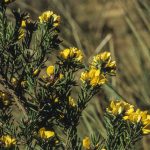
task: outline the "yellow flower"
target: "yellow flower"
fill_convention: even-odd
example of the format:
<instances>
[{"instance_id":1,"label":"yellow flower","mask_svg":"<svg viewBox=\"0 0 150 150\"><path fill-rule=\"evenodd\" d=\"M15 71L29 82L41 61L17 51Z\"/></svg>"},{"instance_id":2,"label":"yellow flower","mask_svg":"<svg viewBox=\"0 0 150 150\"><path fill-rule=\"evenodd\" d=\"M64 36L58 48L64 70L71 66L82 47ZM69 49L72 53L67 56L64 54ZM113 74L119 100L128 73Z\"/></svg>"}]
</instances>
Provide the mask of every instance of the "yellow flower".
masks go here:
<instances>
[{"instance_id":1,"label":"yellow flower","mask_svg":"<svg viewBox=\"0 0 150 150\"><path fill-rule=\"evenodd\" d=\"M51 66L47 67L47 68L46 72L48 76L50 76L54 74L55 66Z\"/></svg>"},{"instance_id":2,"label":"yellow flower","mask_svg":"<svg viewBox=\"0 0 150 150\"><path fill-rule=\"evenodd\" d=\"M142 127L143 134L150 134L150 115L146 113L148 112L146 111L144 111L143 114L142 121L143 125L143 129ZM146 118L145 116L146 114Z\"/></svg>"},{"instance_id":3,"label":"yellow flower","mask_svg":"<svg viewBox=\"0 0 150 150\"><path fill-rule=\"evenodd\" d=\"M73 59L78 62L82 62L83 58L83 54L82 54L81 50L78 49L74 47L69 48L65 49L60 52L60 57L66 60L69 59Z\"/></svg>"},{"instance_id":4,"label":"yellow flower","mask_svg":"<svg viewBox=\"0 0 150 150\"><path fill-rule=\"evenodd\" d=\"M12 136L6 135L4 137L3 135L0 139L0 141L2 141L5 145L6 148L10 148L12 146L16 144L16 139L11 137Z\"/></svg>"},{"instance_id":5,"label":"yellow flower","mask_svg":"<svg viewBox=\"0 0 150 150\"><path fill-rule=\"evenodd\" d=\"M98 54L95 56L94 55L91 65L92 68L99 68L104 74L109 73L107 74L115 75L116 71L116 62L114 61L112 61L110 52L105 52Z\"/></svg>"},{"instance_id":6,"label":"yellow flower","mask_svg":"<svg viewBox=\"0 0 150 150\"><path fill-rule=\"evenodd\" d=\"M21 27L20 27L18 40L19 40L25 37L26 30L27 24L31 23L31 19L30 21L29 17L28 15L28 19L24 20L21 21Z\"/></svg>"},{"instance_id":7,"label":"yellow flower","mask_svg":"<svg viewBox=\"0 0 150 150\"><path fill-rule=\"evenodd\" d=\"M53 26L55 27L59 26L60 22L60 16L57 15L52 12L54 11L45 11L47 12L43 12L41 16L39 16L40 23L44 23L49 21L48 20L52 17L53 19L53 23L54 21Z\"/></svg>"},{"instance_id":8,"label":"yellow flower","mask_svg":"<svg viewBox=\"0 0 150 150\"><path fill-rule=\"evenodd\" d=\"M150 119L149 119L145 122L147 123L143 123L143 129L142 127L143 134L150 134Z\"/></svg>"},{"instance_id":9,"label":"yellow flower","mask_svg":"<svg viewBox=\"0 0 150 150\"><path fill-rule=\"evenodd\" d=\"M81 75L80 79L83 83L89 79L88 72L82 72Z\"/></svg>"},{"instance_id":10,"label":"yellow flower","mask_svg":"<svg viewBox=\"0 0 150 150\"><path fill-rule=\"evenodd\" d=\"M142 111L139 109L137 109L137 110L127 114L123 117L124 120L128 120L134 123L138 123L141 122L142 124L142 130L143 134L150 134L150 116L147 111Z\"/></svg>"},{"instance_id":11,"label":"yellow flower","mask_svg":"<svg viewBox=\"0 0 150 150\"><path fill-rule=\"evenodd\" d=\"M59 102L59 99L57 98L55 98L54 102L57 103Z\"/></svg>"},{"instance_id":12,"label":"yellow flower","mask_svg":"<svg viewBox=\"0 0 150 150\"><path fill-rule=\"evenodd\" d=\"M22 20L21 25L22 28L25 28L26 26L26 21L24 20Z\"/></svg>"},{"instance_id":13,"label":"yellow flower","mask_svg":"<svg viewBox=\"0 0 150 150\"><path fill-rule=\"evenodd\" d=\"M104 53L97 54L97 55L93 57L93 61L92 64L95 65L99 62L101 62L99 61L105 62L111 59L111 55L110 52L102 52Z\"/></svg>"},{"instance_id":14,"label":"yellow flower","mask_svg":"<svg viewBox=\"0 0 150 150\"><path fill-rule=\"evenodd\" d=\"M109 61L106 65L106 67L113 68L117 67L116 66L116 62L114 61Z\"/></svg>"},{"instance_id":15,"label":"yellow flower","mask_svg":"<svg viewBox=\"0 0 150 150\"><path fill-rule=\"evenodd\" d=\"M124 112L125 113L133 112L134 110L134 106L129 104L130 103L126 103L125 101L119 100L121 101L111 101L110 106L111 107L107 108L107 112L112 113L114 115L118 115Z\"/></svg>"},{"instance_id":16,"label":"yellow flower","mask_svg":"<svg viewBox=\"0 0 150 150\"><path fill-rule=\"evenodd\" d=\"M14 77L11 78L11 82L13 85L17 85L17 79Z\"/></svg>"},{"instance_id":17,"label":"yellow flower","mask_svg":"<svg viewBox=\"0 0 150 150\"><path fill-rule=\"evenodd\" d=\"M145 116L143 120L142 120L144 125L150 124L150 115L148 113L145 119Z\"/></svg>"},{"instance_id":18,"label":"yellow flower","mask_svg":"<svg viewBox=\"0 0 150 150\"><path fill-rule=\"evenodd\" d=\"M64 78L64 76L61 72L59 75L59 78L60 80Z\"/></svg>"},{"instance_id":19,"label":"yellow flower","mask_svg":"<svg viewBox=\"0 0 150 150\"><path fill-rule=\"evenodd\" d=\"M95 77L90 80L90 84L91 86L95 86L98 85L99 81L99 77Z\"/></svg>"},{"instance_id":20,"label":"yellow flower","mask_svg":"<svg viewBox=\"0 0 150 150\"><path fill-rule=\"evenodd\" d=\"M89 78L99 77L100 73L100 70L92 68L92 69L89 70Z\"/></svg>"},{"instance_id":21,"label":"yellow flower","mask_svg":"<svg viewBox=\"0 0 150 150\"><path fill-rule=\"evenodd\" d=\"M81 78L80 78L83 83L87 82L88 84L88 81L91 86L95 86L99 85L99 86L104 84L104 82L105 84L107 80L103 74L102 75L99 69L91 68L88 72L86 71L82 73L81 74Z\"/></svg>"},{"instance_id":22,"label":"yellow flower","mask_svg":"<svg viewBox=\"0 0 150 150\"><path fill-rule=\"evenodd\" d=\"M147 111L142 111L139 109L137 109L135 110L133 105L131 105L123 101L111 101L110 107L108 109L107 107L107 112L111 113L115 115L121 114L121 112L124 116L123 117L124 120L129 120L131 123L138 124L140 121L141 125L141 126L143 134L150 134L150 116Z\"/></svg>"},{"instance_id":23,"label":"yellow flower","mask_svg":"<svg viewBox=\"0 0 150 150\"><path fill-rule=\"evenodd\" d=\"M64 50L60 52L60 56L64 59L68 59L70 53L70 49L64 49Z\"/></svg>"},{"instance_id":24,"label":"yellow flower","mask_svg":"<svg viewBox=\"0 0 150 150\"><path fill-rule=\"evenodd\" d=\"M39 69L35 69L33 73L34 76L38 75L38 74L40 70Z\"/></svg>"},{"instance_id":25,"label":"yellow flower","mask_svg":"<svg viewBox=\"0 0 150 150\"><path fill-rule=\"evenodd\" d=\"M116 61L109 60L106 64L104 68L105 71L106 69L106 73L115 74L116 74Z\"/></svg>"},{"instance_id":26,"label":"yellow flower","mask_svg":"<svg viewBox=\"0 0 150 150\"><path fill-rule=\"evenodd\" d=\"M70 95L69 98L69 105L73 107L77 106L76 105L75 101Z\"/></svg>"},{"instance_id":27,"label":"yellow flower","mask_svg":"<svg viewBox=\"0 0 150 150\"><path fill-rule=\"evenodd\" d=\"M54 23L53 26L56 27L60 25L61 17L55 14L52 15Z\"/></svg>"},{"instance_id":28,"label":"yellow flower","mask_svg":"<svg viewBox=\"0 0 150 150\"><path fill-rule=\"evenodd\" d=\"M76 59L78 62L82 62L83 58L83 55L80 49L79 51L77 48L73 48L74 52L75 54L76 52Z\"/></svg>"},{"instance_id":29,"label":"yellow flower","mask_svg":"<svg viewBox=\"0 0 150 150\"><path fill-rule=\"evenodd\" d=\"M44 139L47 139L55 136L55 133L52 131L47 131L44 127L40 129L39 132L39 136Z\"/></svg>"},{"instance_id":30,"label":"yellow flower","mask_svg":"<svg viewBox=\"0 0 150 150\"><path fill-rule=\"evenodd\" d=\"M83 143L83 147L88 150L90 149L90 138L89 137L85 137L82 142Z\"/></svg>"},{"instance_id":31,"label":"yellow flower","mask_svg":"<svg viewBox=\"0 0 150 150\"><path fill-rule=\"evenodd\" d=\"M148 123L142 128L143 134L150 134L150 121L149 119L149 123Z\"/></svg>"},{"instance_id":32,"label":"yellow flower","mask_svg":"<svg viewBox=\"0 0 150 150\"><path fill-rule=\"evenodd\" d=\"M47 22L52 15L53 15L53 11L45 11L47 12L43 12L41 16L39 16L40 23Z\"/></svg>"},{"instance_id":33,"label":"yellow flower","mask_svg":"<svg viewBox=\"0 0 150 150\"><path fill-rule=\"evenodd\" d=\"M100 59L104 62L110 59L111 57L111 56L110 52L105 52L107 51L104 52L100 54L99 55Z\"/></svg>"},{"instance_id":34,"label":"yellow flower","mask_svg":"<svg viewBox=\"0 0 150 150\"><path fill-rule=\"evenodd\" d=\"M137 123L141 121L142 123L147 117L147 111L141 111L140 109L136 109L138 110L132 112L128 114L123 117L124 120L128 120L134 123Z\"/></svg>"}]
</instances>

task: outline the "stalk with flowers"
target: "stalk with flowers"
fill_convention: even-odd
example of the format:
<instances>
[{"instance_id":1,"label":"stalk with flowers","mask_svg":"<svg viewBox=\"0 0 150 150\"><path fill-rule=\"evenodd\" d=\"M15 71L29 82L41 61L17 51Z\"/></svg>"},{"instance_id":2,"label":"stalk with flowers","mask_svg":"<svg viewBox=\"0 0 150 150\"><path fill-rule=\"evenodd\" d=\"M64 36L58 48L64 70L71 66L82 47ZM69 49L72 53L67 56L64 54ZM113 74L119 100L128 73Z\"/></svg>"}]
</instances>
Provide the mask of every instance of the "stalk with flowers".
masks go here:
<instances>
[{"instance_id":1,"label":"stalk with flowers","mask_svg":"<svg viewBox=\"0 0 150 150\"><path fill-rule=\"evenodd\" d=\"M37 149L46 150L80 150L84 149L89 150L100 150L104 149L111 150L132 149L134 143L141 139L143 135L150 133L150 118L147 111L142 111L122 100L116 101L112 101L110 105L106 110L104 118L107 131L107 138L105 139L99 136L91 137L86 137L82 140L78 135L78 127L82 113L94 95L95 95L101 90L102 86L108 82L110 78L116 74L116 62L112 60L110 52L105 51L93 57L88 66L84 65L84 59L82 51L74 47L67 48L63 50L60 50L59 46L62 41L59 38L59 33L60 17L51 11L47 11L41 14L37 21L33 21L28 13L22 13L18 10L12 10L15 20L15 24L8 19L6 11L8 6L16 0L1 0L0 5L0 86L0 149L24 149L33 150ZM56 50L58 55L54 64L50 64L47 68L45 64L48 60L49 55L55 52ZM14 109L18 109L20 112L20 120L16 119L13 113ZM78 92L75 99L73 96L73 87L79 87L79 94ZM78 80L75 78L76 72L82 69L82 73Z\"/></svg>"}]
</instances>

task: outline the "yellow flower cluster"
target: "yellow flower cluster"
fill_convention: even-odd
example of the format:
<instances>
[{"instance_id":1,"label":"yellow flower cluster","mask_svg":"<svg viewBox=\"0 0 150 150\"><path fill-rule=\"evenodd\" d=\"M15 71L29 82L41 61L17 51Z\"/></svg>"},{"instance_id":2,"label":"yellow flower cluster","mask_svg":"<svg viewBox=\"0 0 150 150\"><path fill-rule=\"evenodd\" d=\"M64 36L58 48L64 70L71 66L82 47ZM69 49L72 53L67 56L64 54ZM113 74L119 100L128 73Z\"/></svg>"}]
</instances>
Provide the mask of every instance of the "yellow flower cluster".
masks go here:
<instances>
[{"instance_id":1,"label":"yellow flower cluster","mask_svg":"<svg viewBox=\"0 0 150 150\"><path fill-rule=\"evenodd\" d=\"M93 59L88 71L86 71L82 72L81 77L82 78L80 78L83 83L88 83L92 86L95 87L93 86L98 86L102 85L107 82L106 73L111 74L115 73L116 69L116 65L115 61L113 61L111 60L111 56L109 52L105 52L101 53L93 57Z\"/></svg>"},{"instance_id":2,"label":"yellow flower cluster","mask_svg":"<svg viewBox=\"0 0 150 150\"><path fill-rule=\"evenodd\" d=\"M110 107L108 109L107 107L107 112L112 113L114 115L123 114L123 118L124 120L128 120L132 122L133 123L137 123L141 122L143 127L142 128L143 134L150 134L150 116L147 111L142 111L139 109L135 110L134 106L130 104L123 101L111 101Z\"/></svg>"},{"instance_id":3,"label":"yellow flower cluster","mask_svg":"<svg viewBox=\"0 0 150 150\"><path fill-rule=\"evenodd\" d=\"M0 100L3 104L5 106L9 105L10 102L8 94L2 91L0 91Z\"/></svg>"},{"instance_id":4,"label":"yellow flower cluster","mask_svg":"<svg viewBox=\"0 0 150 150\"><path fill-rule=\"evenodd\" d=\"M129 104L130 103L128 103L124 101L119 101L115 100L117 101L111 101L110 106L111 107L107 108L107 112L112 113L114 115L118 115L122 113L129 114L129 113L134 111L134 106Z\"/></svg>"},{"instance_id":5,"label":"yellow flower cluster","mask_svg":"<svg viewBox=\"0 0 150 150\"><path fill-rule=\"evenodd\" d=\"M53 20L53 26L55 27L59 26L60 22L60 16L59 16L55 14L51 11L47 11L45 12L40 16L39 17L40 23L43 23L48 22L48 21L52 16ZM22 20L21 25L21 27L19 31L19 35L18 40L22 39L25 35L26 31L25 28L26 30L27 25L31 23L31 20L29 19L29 15L28 18L26 20ZM8 2L6 3L10 3L10 1L12 2L13 0L5 0L6 2L4 3Z\"/></svg>"},{"instance_id":6,"label":"yellow flower cluster","mask_svg":"<svg viewBox=\"0 0 150 150\"><path fill-rule=\"evenodd\" d=\"M44 23L49 21L48 20L52 17L53 19L53 26L55 27L59 26L60 22L60 16L59 16L55 14L51 11L47 11L45 12L40 16L39 17L40 23ZM26 25L31 23L31 20L29 18L25 20L22 20L21 25L21 27L19 31L19 35L18 40L22 39L25 35L26 30L24 29L28 26Z\"/></svg>"},{"instance_id":7,"label":"yellow flower cluster","mask_svg":"<svg viewBox=\"0 0 150 150\"><path fill-rule=\"evenodd\" d=\"M91 149L90 148L90 144L91 144L90 142L90 138L89 137L85 137L82 142L83 147L87 150Z\"/></svg>"},{"instance_id":8,"label":"yellow flower cluster","mask_svg":"<svg viewBox=\"0 0 150 150\"><path fill-rule=\"evenodd\" d=\"M105 73L105 74L107 73L111 74L115 74L116 72L116 62L114 61L112 61L110 52L104 52L99 54L95 56L94 55L91 65L91 67L95 68L99 68L99 65L101 70L101 71Z\"/></svg>"},{"instance_id":9,"label":"yellow flower cluster","mask_svg":"<svg viewBox=\"0 0 150 150\"><path fill-rule=\"evenodd\" d=\"M65 49L60 52L60 58L64 59L65 60L70 59L74 59L74 61L81 62L82 62L83 58L83 54L82 54L81 50L78 49L74 47L69 48Z\"/></svg>"},{"instance_id":10,"label":"yellow flower cluster","mask_svg":"<svg viewBox=\"0 0 150 150\"><path fill-rule=\"evenodd\" d=\"M43 127L42 129L41 127L38 133L40 138L44 139L48 139L55 136L55 133L53 131L49 131L47 130Z\"/></svg>"},{"instance_id":11,"label":"yellow flower cluster","mask_svg":"<svg viewBox=\"0 0 150 150\"><path fill-rule=\"evenodd\" d=\"M11 137L12 136L6 135L5 135L1 137L0 140L3 144L4 143L6 148L9 148L15 145L16 143L16 139Z\"/></svg>"},{"instance_id":12,"label":"yellow flower cluster","mask_svg":"<svg viewBox=\"0 0 150 150\"><path fill-rule=\"evenodd\" d=\"M138 109L134 111L126 114L125 115L123 118L124 120L128 120L132 122L137 123L141 122L143 126L142 130L143 132L143 134L150 134L150 116L147 111L142 111L139 109Z\"/></svg>"},{"instance_id":13,"label":"yellow flower cluster","mask_svg":"<svg viewBox=\"0 0 150 150\"><path fill-rule=\"evenodd\" d=\"M88 71L86 71L81 74L81 78L80 78L83 83L87 82L88 83L92 86L99 86L104 84L104 82L105 84L107 80L105 76L101 73L99 69L92 68Z\"/></svg>"},{"instance_id":14,"label":"yellow flower cluster","mask_svg":"<svg viewBox=\"0 0 150 150\"><path fill-rule=\"evenodd\" d=\"M42 16L39 16L40 23L44 23L49 21L48 20L52 17L53 19L53 23L54 21L53 26L55 27L59 26L60 22L60 16L59 16L53 13L55 12L52 11L48 11L44 12L40 15Z\"/></svg>"}]
</instances>

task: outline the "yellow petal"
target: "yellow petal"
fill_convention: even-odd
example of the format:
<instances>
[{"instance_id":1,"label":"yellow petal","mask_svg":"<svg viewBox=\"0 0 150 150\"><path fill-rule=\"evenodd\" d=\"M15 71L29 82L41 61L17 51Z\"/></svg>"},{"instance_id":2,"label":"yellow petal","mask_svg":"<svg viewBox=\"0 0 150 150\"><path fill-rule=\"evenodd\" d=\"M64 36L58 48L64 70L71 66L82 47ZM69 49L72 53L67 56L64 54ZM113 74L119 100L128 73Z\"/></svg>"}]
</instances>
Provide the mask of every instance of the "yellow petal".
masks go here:
<instances>
[{"instance_id":1,"label":"yellow petal","mask_svg":"<svg viewBox=\"0 0 150 150\"><path fill-rule=\"evenodd\" d=\"M40 129L39 132L39 136L44 139L47 139L54 136L56 134L52 131L46 131L46 129L44 127Z\"/></svg>"},{"instance_id":2,"label":"yellow petal","mask_svg":"<svg viewBox=\"0 0 150 150\"><path fill-rule=\"evenodd\" d=\"M36 69L33 73L34 76L38 75L38 74L40 70L38 69Z\"/></svg>"},{"instance_id":3,"label":"yellow petal","mask_svg":"<svg viewBox=\"0 0 150 150\"><path fill-rule=\"evenodd\" d=\"M53 14L53 12L51 11L45 11L47 12L43 12L41 16L39 16L40 23L43 23L48 21L49 19Z\"/></svg>"},{"instance_id":4,"label":"yellow petal","mask_svg":"<svg viewBox=\"0 0 150 150\"><path fill-rule=\"evenodd\" d=\"M95 73L96 78L98 76L100 76L100 70L96 70Z\"/></svg>"},{"instance_id":5,"label":"yellow petal","mask_svg":"<svg viewBox=\"0 0 150 150\"><path fill-rule=\"evenodd\" d=\"M90 149L90 141L89 137L85 137L83 140L83 147L86 149Z\"/></svg>"},{"instance_id":6,"label":"yellow petal","mask_svg":"<svg viewBox=\"0 0 150 150\"><path fill-rule=\"evenodd\" d=\"M80 78L83 83L85 81L88 80L88 73L86 72L82 72L81 74L81 78Z\"/></svg>"},{"instance_id":7,"label":"yellow petal","mask_svg":"<svg viewBox=\"0 0 150 150\"><path fill-rule=\"evenodd\" d=\"M110 59L110 54L111 56L110 52L104 52L100 54L100 57L102 61L108 61L106 60Z\"/></svg>"},{"instance_id":8,"label":"yellow petal","mask_svg":"<svg viewBox=\"0 0 150 150\"><path fill-rule=\"evenodd\" d=\"M95 77L91 79L90 84L92 86L97 86L99 83L99 77Z\"/></svg>"},{"instance_id":9,"label":"yellow petal","mask_svg":"<svg viewBox=\"0 0 150 150\"><path fill-rule=\"evenodd\" d=\"M26 21L24 19L21 23L21 27L24 28L26 27Z\"/></svg>"},{"instance_id":10,"label":"yellow petal","mask_svg":"<svg viewBox=\"0 0 150 150\"><path fill-rule=\"evenodd\" d=\"M5 145L5 147L10 148L8 147L12 147L11 146L16 144L16 139L15 139L8 135L4 136L3 137L2 135L1 140Z\"/></svg>"},{"instance_id":11,"label":"yellow petal","mask_svg":"<svg viewBox=\"0 0 150 150\"><path fill-rule=\"evenodd\" d=\"M49 66L46 71L48 76L50 76L54 74L54 71L55 67L53 66Z\"/></svg>"},{"instance_id":12,"label":"yellow petal","mask_svg":"<svg viewBox=\"0 0 150 150\"><path fill-rule=\"evenodd\" d=\"M49 138L54 136L56 134L52 131L45 131L44 134L45 134L45 138Z\"/></svg>"},{"instance_id":13,"label":"yellow petal","mask_svg":"<svg viewBox=\"0 0 150 150\"><path fill-rule=\"evenodd\" d=\"M59 76L60 81L63 77L64 79L64 76L61 72L59 75Z\"/></svg>"},{"instance_id":14,"label":"yellow petal","mask_svg":"<svg viewBox=\"0 0 150 150\"><path fill-rule=\"evenodd\" d=\"M70 50L68 49L66 49L60 52L60 56L64 59L68 59L70 52Z\"/></svg>"},{"instance_id":15,"label":"yellow petal","mask_svg":"<svg viewBox=\"0 0 150 150\"><path fill-rule=\"evenodd\" d=\"M45 128L43 127L44 128L40 128L39 132L39 136L42 137L44 137Z\"/></svg>"},{"instance_id":16,"label":"yellow petal","mask_svg":"<svg viewBox=\"0 0 150 150\"><path fill-rule=\"evenodd\" d=\"M145 126L142 130L143 132L143 134L150 134L150 128L147 129Z\"/></svg>"},{"instance_id":17,"label":"yellow petal","mask_svg":"<svg viewBox=\"0 0 150 150\"><path fill-rule=\"evenodd\" d=\"M121 114L123 111L123 107L119 107L118 112L118 114Z\"/></svg>"},{"instance_id":18,"label":"yellow petal","mask_svg":"<svg viewBox=\"0 0 150 150\"><path fill-rule=\"evenodd\" d=\"M90 69L89 74L89 78L93 79L92 78L95 76L96 69L92 69L94 68Z\"/></svg>"}]
</instances>

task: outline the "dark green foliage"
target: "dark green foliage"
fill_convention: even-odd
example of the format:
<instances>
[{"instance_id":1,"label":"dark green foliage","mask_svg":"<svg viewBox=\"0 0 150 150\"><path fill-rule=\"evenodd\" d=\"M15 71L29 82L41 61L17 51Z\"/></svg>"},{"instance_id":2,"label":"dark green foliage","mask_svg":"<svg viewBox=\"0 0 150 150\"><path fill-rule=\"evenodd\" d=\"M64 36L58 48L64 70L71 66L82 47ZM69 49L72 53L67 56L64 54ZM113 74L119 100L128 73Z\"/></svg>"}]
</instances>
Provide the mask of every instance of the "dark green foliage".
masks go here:
<instances>
[{"instance_id":1,"label":"dark green foliage","mask_svg":"<svg viewBox=\"0 0 150 150\"><path fill-rule=\"evenodd\" d=\"M105 115L105 126L107 130L107 137L106 141L105 146L107 150L124 150L135 149L135 143L142 138L142 131L141 124L134 124L130 122L128 122L122 119L122 115L115 116L111 114L107 113Z\"/></svg>"}]
</instances>

